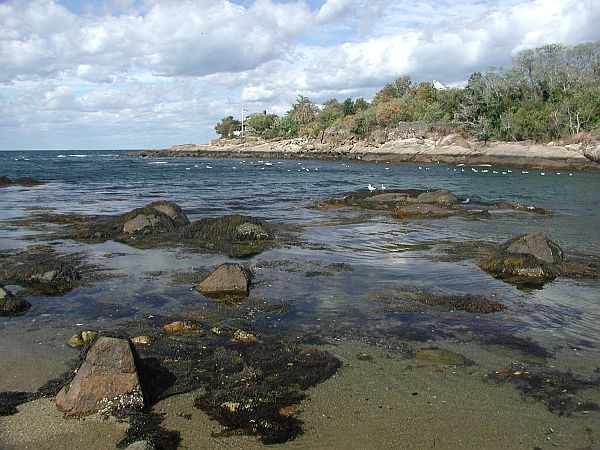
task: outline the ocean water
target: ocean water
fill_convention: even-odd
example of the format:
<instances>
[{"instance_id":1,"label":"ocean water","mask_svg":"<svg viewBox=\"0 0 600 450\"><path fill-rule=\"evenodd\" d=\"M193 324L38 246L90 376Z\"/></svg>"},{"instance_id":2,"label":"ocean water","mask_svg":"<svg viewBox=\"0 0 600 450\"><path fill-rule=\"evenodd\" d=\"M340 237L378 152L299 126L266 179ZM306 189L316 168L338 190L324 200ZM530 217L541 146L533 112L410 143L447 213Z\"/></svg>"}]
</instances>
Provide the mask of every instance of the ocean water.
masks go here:
<instances>
[{"instance_id":1,"label":"ocean water","mask_svg":"<svg viewBox=\"0 0 600 450\"><path fill-rule=\"evenodd\" d=\"M35 240L36 232L12 223L40 211L106 216L123 213L156 200L166 199L178 202L191 220L234 213L252 215L277 224L290 225L299 241L245 260L256 274L250 304L284 305L280 313L267 314L259 307L235 308L227 312L193 290L192 286L173 282L175 273L207 268L228 260L225 256L195 254L179 249L137 250L115 242L92 245L53 240L52 245L61 252L85 252L86 260L99 266L112 277L93 285L79 287L61 297L30 296L31 309L25 316L0 320L0 353L18 332L24 346L36 344L61 349L70 335L85 329L124 329L130 321L159 317L216 317L221 314L243 315L249 327L260 331L325 339L355 339L386 346L403 341L445 338L482 341L496 335L509 335L532 340L551 352L582 348L600 357L600 280L574 280L559 278L540 289L522 290L484 274L473 262L442 263L438 258L441 246L472 239L501 242L519 234L543 230L569 254L582 254L596 259L600 258L600 173L478 167L476 172L466 166L396 164L341 161L228 159L154 158L127 157L116 151L0 151L0 174L13 178L28 176L48 181L44 186L29 188L13 187L0 189L0 249L15 249L41 243ZM490 219L474 221L457 218L403 222L378 213L366 214L355 211L321 211L310 207L316 201L367 188L368 183L389 188L448 189L460 197L492 203L501 200L546 208L554 213L548 216L511 211L498 212ZM492 297L508 305L505 312L484 316L455 312L396 312L385 309L377 299L391 295L400 285L444 293L475 293ZM329 270L339 263L345 264L342 270Z\"/></svg>"}]
</instances>

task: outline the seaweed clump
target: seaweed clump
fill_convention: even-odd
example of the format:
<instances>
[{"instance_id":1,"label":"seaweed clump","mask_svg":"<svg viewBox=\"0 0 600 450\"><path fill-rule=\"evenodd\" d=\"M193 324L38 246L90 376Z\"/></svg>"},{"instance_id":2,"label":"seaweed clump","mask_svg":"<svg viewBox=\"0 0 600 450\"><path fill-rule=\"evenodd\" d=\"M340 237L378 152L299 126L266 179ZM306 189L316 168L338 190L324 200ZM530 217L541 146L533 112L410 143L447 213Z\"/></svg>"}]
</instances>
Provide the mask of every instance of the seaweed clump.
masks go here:
<instances>
[{"instance_id":1,"label":"seaweed clump","mask_svg":"<svg viewBox=\"0 0 600 450\"><path fill-rule=\"evenodd\" d=\"M125 437L117 444L117 448L126 448L135 442L144 441L148 442L151 447L157 450L177 450L181 441L180 431L166 429L162 427L163 415L148 411L133 410L128 412L123 418L129 419L129 425Z\"/></svg>"},{"instance_id":2,"label":"seaweed clump","mask_svg":"<svg viewBox=\"0 0 600 450\"><path fill-rule=\"evenodd\" d=\"M445 311L463 311L476 314L486 314L503 311L507 306L497 301L489 299L483 296L468 294L441 294L425 291L418 288L407 286L399 286L394 288L392 295L381 295L376 297L374 301L387 305L384 312L421 312L427 308Z\"/></svg>"},{"instance_id":3,"label":"seaweed clump","mask_svg":"<svg viewBox=\"0 0 600 450\"><path fill-rule=\"evenodd\" d=\"M530 398L544 403L550 412L560 415L571 415L577 412L600 410L600 405L594 402L582 400L579 393L586 388L596 387L600 384L598 380L583 380L578 378L570 372L551 371L545 372L539 371L535 372L528 370L526 366L513 364L486 375L486 379L498 383L513 383L522 394L523 398Z\"/></svg>"},{"instance_id":4,"label":"seaweed clump","mask_svg":"<svg viewBox=\"0 0 600 450\"><path fill-rule=\"evenodd\" d=\"M195 405L206 412L210 417L217 420L229 430L260 436L261 441L266 444L282 443L291 439L302 433L302 421L288 413L291 407L306 397L303 391L332 376L341 365L340 361L326 352L273 342L262 342L246 345L220 346L215 348L209 361L211 370L203 374L206 391L196 398Z\"/></svg>"}]
</instances>

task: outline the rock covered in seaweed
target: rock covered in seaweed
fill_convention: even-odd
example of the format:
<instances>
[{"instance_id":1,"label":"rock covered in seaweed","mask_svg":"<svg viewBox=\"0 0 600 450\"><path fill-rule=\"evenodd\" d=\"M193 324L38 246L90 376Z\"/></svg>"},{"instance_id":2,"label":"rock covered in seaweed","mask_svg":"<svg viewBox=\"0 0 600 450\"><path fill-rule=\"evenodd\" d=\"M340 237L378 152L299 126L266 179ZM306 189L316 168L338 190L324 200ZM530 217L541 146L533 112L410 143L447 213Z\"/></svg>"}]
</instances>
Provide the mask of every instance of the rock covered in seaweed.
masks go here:
<instances>
[{"instance_id":1,"label":"rock covered in seaweed","mask_svg":"<svg viewBox=\"0 0 600 450\"><path fill-rule=\"evenodd\" d=\"M0 316L11 316L23 314L31 307L30 303L14 294L0 285Z\"/></svg>"},{"instance_id":2,"label":"rock covered in seaweed","mask_svg":"<svg viewBox=\"0 0 600 450\"><path fill-rule=\"evenodd\" d=\"M100 411L118 409L127 407L140 408L144 406L144 400L135 362L134 350L128 340L108 337L100 337L92 345L71 383L63 388L57 395L55 400L57 408L68 416L84 416Z\"/></svg>"},{"instance_id":3,"label":"rock covered in seaweed","mask_svg":"<svg viewBox=\"0 0 600 450\"><path fill-rule=\"evenodd\" d=\"M191 223L178 204L168 201L158 201L110 219L74 225L64 233L63 237L90 242L103 242L107 240L115 240L139 248L179 245L219 253L224 253L233 257L245 257L260 253L273 244L274 233L271 227L265 222L259 219L247 216L234 215L201 219Z\"/></svg>"},{"instance_id":4,"label":"rock covered in seaweed","mask_svg":"<svg viewBox=\"0 0 600 450\"><path fill-rule=\"evenodd\" d=\"M25 187L31 187L40 185L45 184L45 182L29 177L21 177L14 180L6 176L0 176L0 187L20 186Z\"/></svg>"},{"instance_id":5,"label":"rock covered in seaweed","mask_svg":"<svg viewBox=\"0 0 600 450\"><path fill-rule=\"evenodd\" d=\"M562 273L564 256L562 249L548 238L545 232L537 232L511 239L500 246L494 254L482 258L478 263L479 267L497 277L518 285L539 285L554 279Z\"/></svg>"}]
</instances>

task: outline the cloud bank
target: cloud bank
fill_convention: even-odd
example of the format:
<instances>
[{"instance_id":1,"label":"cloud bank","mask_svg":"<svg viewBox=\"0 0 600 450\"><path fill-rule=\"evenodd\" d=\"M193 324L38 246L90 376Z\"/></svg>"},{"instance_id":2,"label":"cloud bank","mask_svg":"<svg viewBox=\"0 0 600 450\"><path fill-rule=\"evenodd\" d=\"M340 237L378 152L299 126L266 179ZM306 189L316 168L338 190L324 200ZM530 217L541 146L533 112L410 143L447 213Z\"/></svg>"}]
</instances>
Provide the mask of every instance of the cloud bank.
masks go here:
<instances>
[{"instance_id":1,"label":"cloud bank","mask_svg":"<svg viewBox=\"0 0 600 450\"><path fill-rule=\"evenodd\" d=\"M600 0L501 0L419 1L365 0L287 1L261 0L236 2L224 0L86 2L83 10L78 2L49 0L15 1L0 3L0 128L3 138L0 148L127 148L160 147L183 142L205 142L215 136L213 126L223 115L237 115L243 106L251 111L284 113L299 92L320 102L328 98L369 97L385 83L401 75L410 75L418 81L437 79L449 84L464 82L473 71L510 64L510 56L522 49L557 42L572 44L600 39Z\"/></svg>"}]
</instances>

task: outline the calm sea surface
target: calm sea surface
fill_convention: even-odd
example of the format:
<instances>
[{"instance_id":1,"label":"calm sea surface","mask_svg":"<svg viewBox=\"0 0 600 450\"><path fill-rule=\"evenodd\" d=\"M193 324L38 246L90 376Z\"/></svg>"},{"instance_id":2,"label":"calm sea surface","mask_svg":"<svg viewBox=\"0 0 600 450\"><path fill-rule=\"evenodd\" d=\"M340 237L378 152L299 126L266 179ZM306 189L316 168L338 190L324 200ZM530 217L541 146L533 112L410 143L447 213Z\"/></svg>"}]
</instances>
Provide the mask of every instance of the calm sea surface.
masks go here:
<instances>
[{"instance_id":1,"label":"calm sea surface","mask_svg":"<svg viewBox=\"0 0 600 450\"><path fill-rule=\"evenodd\" d=\"M497 280L479 270L472 262L447 263L437 260L441 245L473 239L501 242L518 234L543 230L569 254L582 254L600 257L600 174L549 170L508 171L500 167L476 168L451 166L322 161L158 158L130 158L113 151L0 152L0 174L12 177L28 176L48 181L47 185L31 188L10 187L0 190L0 249L14 249L37 243L22 238L34 236L36 232L9 223L27 217L36 209L48 209L53 212L104 215L119 214L162 198L178 202L191 219L237 213L255 216L271 222L298 225L297 238L305 244L271 250L246 261L256 273L253 301L287 304L286 312L247 319L252 327L273 332L284 330L331 339L352 338L384 343L391 339L451 337L457 339L477 339L494 334L508 334L531 339L551 351L563 348L600 349L600 280L574 281L560 278L538 290L521 290ZM182 316L199 307L209 312L213 305L188 286L174 283L173 273L211 267L228 259L222 256L189 254L180 250L138 250L113 242L89 246L66 241L53 243L60 252L85 251L88 261L99 265L114 277L91 286L82 286L61 297L31 297L32 308L25 316L1 320L0 346L18 330L31 329L51 342L61 343L81 329L104 329L129 320L161 315ZM462 197L489 202L503 200L547 208L555 214L547 216L515 212L494 214L492 219L470 221L458 218L436 221L400 222L380 213L366 216L350 211L320 211L310 208L313 201L365 189L368 184L390 188L445 188ZM412 286L438 292L475 293L492 296L508 305L506 312L480 317L462 313L428 313L410 314L385 311L377 300L398 286ZM353 269L306 276L310 270L325 272L331 263L345 263Z\"/></svg>"}]
</instances>

